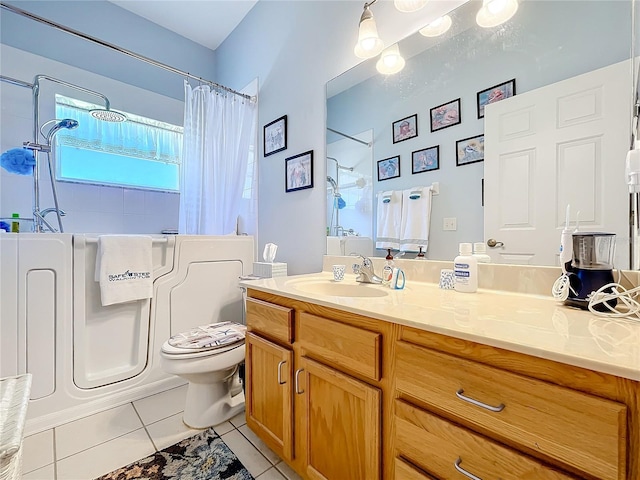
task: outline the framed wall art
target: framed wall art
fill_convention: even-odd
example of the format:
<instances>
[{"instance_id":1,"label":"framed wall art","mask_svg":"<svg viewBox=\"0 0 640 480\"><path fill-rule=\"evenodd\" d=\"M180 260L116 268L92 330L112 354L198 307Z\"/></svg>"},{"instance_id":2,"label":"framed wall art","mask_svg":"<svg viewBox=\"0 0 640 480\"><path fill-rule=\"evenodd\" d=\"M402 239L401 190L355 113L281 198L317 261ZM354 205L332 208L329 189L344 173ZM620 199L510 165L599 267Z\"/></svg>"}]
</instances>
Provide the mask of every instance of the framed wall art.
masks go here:
<instances>
[{"instance_id":1,"label":"framed wall art","mask_svg":"<svg viewBox=\"0 0 640 480\"><path fill-rule=\"evenodd\" d=\"M461 166L479 162L484 160L484 135L480 135L456 141L456 166Z\"/></svg>"},{"instance_id":2,"label":"framed wall art","mask_svg":"<svg viewBox=\"0 0 640 480\"><path fill-rule=\"evenodd\" d=\"M461 122L460 105L460 98L457 99L430 109L431 127L431 132L433 132L462 123Z\"/></svg>"},{"instance_id":3,"label":"framed wall art","mask_svg":"<svg viewBox=\"0 0 640 480\"><path fill-rule=\"evenodd\" d=\"M420 173L439 169L439 146L435 146L412 152L412 174Z\"/></svg>"},{"instance_id":4,"label":"framed wall art","mask_svg":"<svg viewBox=\"0 0 640 480\"><path fill-rule=\"evenodd\" d=\"M377 161L378 177L378 181L382 181L388 179L400 177L400 156L396 156Z\"/></svg>"},{"instance_id":5,"label":"framed wall art","mask_svg":"<svg viewBox=\"0 0 640 480\"><path fill-rule=\"evenodd\" d=\"M287 148L287 115L285 115L265 125L263 129L264 151L264 157L271 155L284 150Z\"/></svg>"},{"instance_id":6,"label":"framed wall art","mask_svg":"<svg viewBox=\"0 0 640 480\"><path fill-rule=\"evenodd\" d=\"M393 122L392 126L393 136L393 143L397 143L418 136L417 114L413 115L394 122Z\"/></svg>"},{"instance_id":7,"label":"framed wall art","mask_svg":"<svg viewBox=\"0 0 640 480\"><path fill-rule=\"evenodd\" d=\"M285 191L290 192L309 188L313 188L313 150L311 150L285 159Z\"/></svg>"},{"instance_id":8,"label":"framed wall art","mask_svg":"<svg viewBox=\"0 0 640 480\"><path fill-rule=\"evenodd\" d=\"M479 119L484 117L484 110L486 105L492 103L514 96L516 93L516 87L515 78L508 81L483 90L477 93L477 114Z\"/></svg>"}]
</instances>

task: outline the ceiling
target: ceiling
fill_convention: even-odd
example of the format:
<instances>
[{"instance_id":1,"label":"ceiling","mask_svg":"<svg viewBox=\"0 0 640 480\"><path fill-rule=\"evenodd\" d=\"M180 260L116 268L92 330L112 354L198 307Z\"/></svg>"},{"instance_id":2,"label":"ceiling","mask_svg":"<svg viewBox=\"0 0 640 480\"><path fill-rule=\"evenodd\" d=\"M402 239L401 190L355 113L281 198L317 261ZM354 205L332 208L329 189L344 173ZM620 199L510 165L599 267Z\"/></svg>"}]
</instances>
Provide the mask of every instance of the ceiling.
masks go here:
<instances>
[{"instance_id":1,"label":"ceiling","mask_svg":"<svg viewBox=\"0 0 640 480\"><path fill-rule=\"evenodd\" d=\"M108 0L129 11L210 49L215 50L244 18L258 0Z\"/></svg>"}]
</instances>

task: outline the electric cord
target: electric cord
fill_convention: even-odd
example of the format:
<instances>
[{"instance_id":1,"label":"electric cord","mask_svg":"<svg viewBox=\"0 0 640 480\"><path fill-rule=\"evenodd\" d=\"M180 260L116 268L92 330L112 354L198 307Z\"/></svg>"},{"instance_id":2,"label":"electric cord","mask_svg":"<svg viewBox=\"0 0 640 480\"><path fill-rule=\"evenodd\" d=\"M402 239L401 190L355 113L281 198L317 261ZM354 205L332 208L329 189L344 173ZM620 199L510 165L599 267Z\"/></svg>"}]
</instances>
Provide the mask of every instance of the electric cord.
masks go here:
<instances>
[{"instance_id":1,"label":"electric cord","mask_svg":"<svg viewBox=\"0 0 640 480\"><path fill-rule=\"evenodd\" d=\"M552 287L552 296L556 299L560 301L565 301L568 297L570 288L573 292L573 290L570 285L570 280L567 274L563 272L561 276L555 281Z\"/></svg>"},{"instance_id":2,"label":"electric cord","mask_svg":"<svg viewBox=\"0 0 640 480\"><path fill-rule=\"evenodd\" d=\"M588 307L589 311L596 316L614 318L629 318L636 321L640 321L640 303L637 298L640 294L640 287L636 287L627 289L618 283L610 283L601 287L590 295ZM597 307L605 311L600 311L596 310Z\"/></svg>"},{"instance_id":3,"label":"electric cord","mask_svg":"<svg viewBox=\"0 0 640 480\"><path fill-rule=\"evenodd\" d=\"M618 278L617 282L608 283L589 295L588 310L593 314L600 317L617 318L628 318L635 321L640 321L640 286L629 289L623 287L620 283L622 276L631 284L632 284L624 273L618 269ZM552 294L554 298L560 301L565 301L568 297L570 290L575 296L578 293L571 287L569 275L564 271L559 278L555 281L552 287Z\"/></svg>"}]
</instances>

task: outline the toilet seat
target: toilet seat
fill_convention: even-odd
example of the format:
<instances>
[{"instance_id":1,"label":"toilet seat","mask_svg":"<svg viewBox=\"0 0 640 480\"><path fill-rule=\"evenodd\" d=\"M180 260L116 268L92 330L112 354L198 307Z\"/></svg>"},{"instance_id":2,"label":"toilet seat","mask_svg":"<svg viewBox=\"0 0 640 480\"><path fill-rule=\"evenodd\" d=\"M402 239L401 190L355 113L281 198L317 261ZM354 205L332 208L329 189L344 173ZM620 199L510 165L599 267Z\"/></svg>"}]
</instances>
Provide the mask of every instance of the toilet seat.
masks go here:
<instances>
[{"instance_id":1,"label":"toilet seat","mask_svg":"<svg viewBox=\"0 0 640 480\"><path fill-rule=\"evenodd\" d=\"M176 358L193 358L218 355L242 346L244 346L246 326L244 325L232 322L220 322L194 328L188 331L174 335L162 345L161 352L164 355Z\"/></svg>"}]
</instances>

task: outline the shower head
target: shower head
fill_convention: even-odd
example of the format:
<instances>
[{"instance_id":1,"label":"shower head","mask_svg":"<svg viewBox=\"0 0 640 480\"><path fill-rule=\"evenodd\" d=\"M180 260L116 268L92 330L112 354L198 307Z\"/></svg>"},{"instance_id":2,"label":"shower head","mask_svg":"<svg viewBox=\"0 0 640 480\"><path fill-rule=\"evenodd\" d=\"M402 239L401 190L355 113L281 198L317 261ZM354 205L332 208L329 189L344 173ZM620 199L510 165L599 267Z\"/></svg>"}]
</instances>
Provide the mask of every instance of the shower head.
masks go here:
<instances>
[{"instance_id":1,"label":"shower head","mask_svg":"<svg viewBox=\"0 0 640 480\"><path fill-rule=\"evenodd\" d=\"M339 198L342 196L341 195L338 190L338 186L336 182L331 176L327 176L327 182L329 182L333 190L333 195L335 198Z\"/></svg>"},{"instance_id":2,"label":"shower head","mask_svg":"<svg viewBox=\"0 0 640 480\"><path fill-rule=\"evenodd\" d=\"M56 123L49 131L46 136L49 144L51 144L53 137L59 130L64 129L73 129L77 128L79 124L77 120L71 119L62 119Z\"/></svg>"},{"instance_id":3,"label":"shower head","mask_svg":"<svg viewBox=\"0 0 640 480\"><path fill-rule=\"evenodd\" d=\"M99 120L109 122L118 123L126 121L127 117L123 114L119 112L111 110L108 108L103 109L94 109L89 111L90 115L95 118Z\"/></svg>"}]
</instances>

